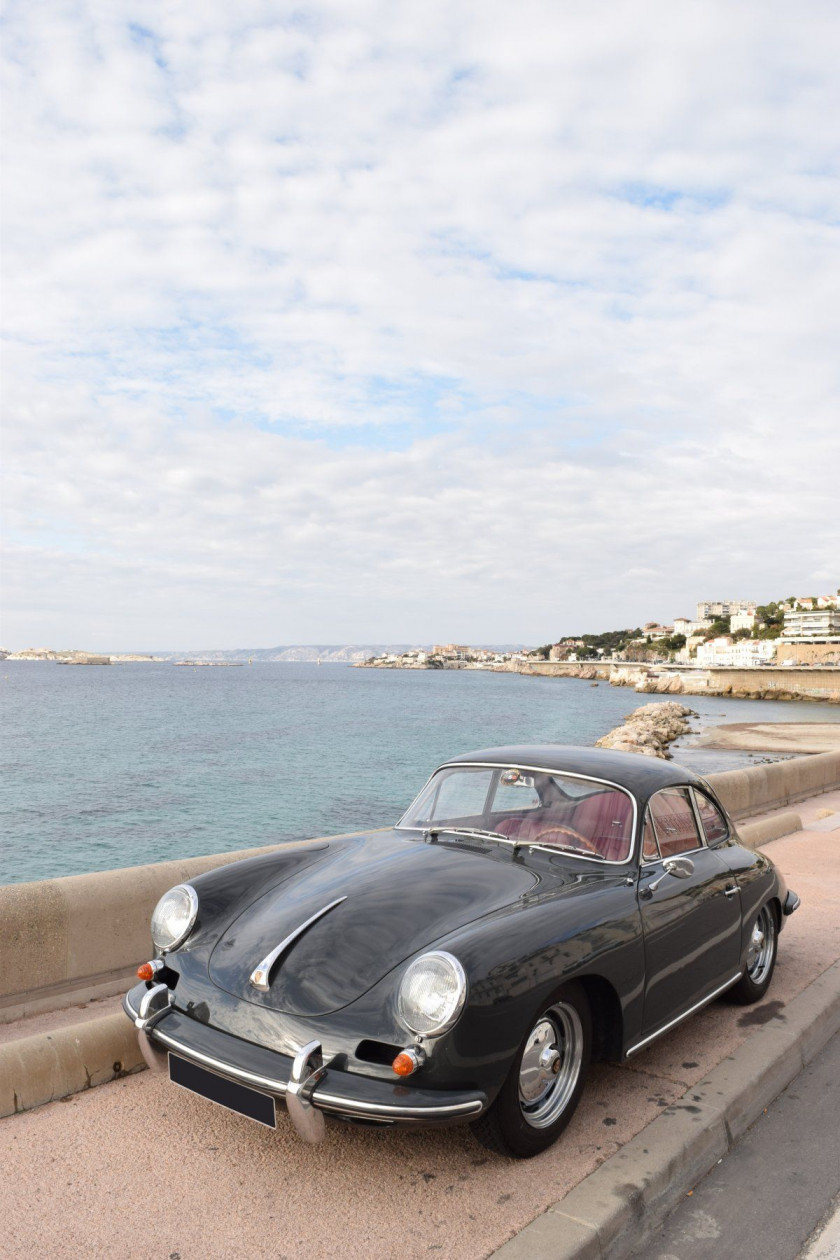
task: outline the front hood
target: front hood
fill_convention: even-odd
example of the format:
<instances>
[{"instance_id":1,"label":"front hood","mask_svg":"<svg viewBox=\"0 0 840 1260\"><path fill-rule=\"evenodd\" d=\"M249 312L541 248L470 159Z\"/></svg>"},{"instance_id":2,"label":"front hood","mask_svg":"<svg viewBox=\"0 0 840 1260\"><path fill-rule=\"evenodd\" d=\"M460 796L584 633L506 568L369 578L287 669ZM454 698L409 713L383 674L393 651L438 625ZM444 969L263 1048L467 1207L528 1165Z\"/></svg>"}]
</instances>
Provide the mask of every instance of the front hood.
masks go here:
<instances>
[{"instance_id":1,"label":"front hood","mask_svg":"<svg viewBox=\"0 0 840 1260\"><path fill-rule=\"evenodd\" d=\"M330 844L330 852L311 868L303 869L255 900L222 934L209 959L209 977L218 987L242 999L293 1015L310 1016L326 1014L354 1001L404 959L448 933L518 899L536 883L536 875L513 863L506 849L482 854L456 845L429 845L397 831ZM270 988L265 994L251 986L250 975L264 957L303 923L340 897L347 899L319 919L289 946L272 970Z\"/></svg>"}]
</instances>

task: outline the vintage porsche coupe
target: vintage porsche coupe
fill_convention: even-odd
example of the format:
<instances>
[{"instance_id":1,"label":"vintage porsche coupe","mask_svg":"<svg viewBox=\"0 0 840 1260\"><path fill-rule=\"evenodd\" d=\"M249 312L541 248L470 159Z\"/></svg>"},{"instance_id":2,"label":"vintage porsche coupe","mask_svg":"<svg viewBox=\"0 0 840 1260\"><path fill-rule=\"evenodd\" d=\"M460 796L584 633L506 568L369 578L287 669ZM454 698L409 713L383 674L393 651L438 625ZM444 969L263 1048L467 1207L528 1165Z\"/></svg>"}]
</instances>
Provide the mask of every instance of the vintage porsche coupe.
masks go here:
<instances>
[{"instance_id":1,"label":"vintage porsche coupe","mask_svg":"<svg viewBox=\"0 0 840 1260\"><path fill-rule=\"evenodd\" d=\"M213 870L164 894L152 915L155 957L138 970L140 981L123 999L147 1062L177 1084L272 1127L281 1100L304 1139L320 1140L326 1115L357 1123L422 1126L470 1121L480 1141L501 1153L527 1158L547 1148L573 1116L592 1058L627 1059L725 991L744 1004L762 998L773 974L779 929L799 903L769 859L744 847L710 785L677 765L635 755L577 747L529 746L483 750L454 758L435 772L395 828L287 845L277 851Z\"/></svg>"}]
</instances>

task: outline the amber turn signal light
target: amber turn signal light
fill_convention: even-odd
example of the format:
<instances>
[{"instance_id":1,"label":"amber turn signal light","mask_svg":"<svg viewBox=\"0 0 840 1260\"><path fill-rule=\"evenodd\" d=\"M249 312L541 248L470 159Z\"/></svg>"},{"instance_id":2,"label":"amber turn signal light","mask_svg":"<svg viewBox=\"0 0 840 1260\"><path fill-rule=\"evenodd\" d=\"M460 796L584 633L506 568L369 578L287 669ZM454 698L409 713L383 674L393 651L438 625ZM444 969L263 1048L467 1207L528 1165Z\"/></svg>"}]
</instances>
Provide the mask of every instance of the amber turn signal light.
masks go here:
<instances>
[{"instance_id":1,"label":"amber turn signal light","mask_svg":"<svg viewBox=\"0 0 840 1260\"><path fill-rule=\"evenodd\" d=\"M153 966L149 961L137 967L137 975L140 980L145 981L149 981L153 979L155 971Z\"/></svg>"},{"instance_id":2,"label":"amber turn signal light","mask_svg":"<svg viewBox=\"0 0 840 1260\"><path fill-rule=\"evenodd\" d=\"M425 1056L422 1051L413 1049L407 1049L399 1053L392 1062L392 1069L397 1076L406 1076L410 1075L420 1067L425 1060Z\"/></svg>"}]
</instances>

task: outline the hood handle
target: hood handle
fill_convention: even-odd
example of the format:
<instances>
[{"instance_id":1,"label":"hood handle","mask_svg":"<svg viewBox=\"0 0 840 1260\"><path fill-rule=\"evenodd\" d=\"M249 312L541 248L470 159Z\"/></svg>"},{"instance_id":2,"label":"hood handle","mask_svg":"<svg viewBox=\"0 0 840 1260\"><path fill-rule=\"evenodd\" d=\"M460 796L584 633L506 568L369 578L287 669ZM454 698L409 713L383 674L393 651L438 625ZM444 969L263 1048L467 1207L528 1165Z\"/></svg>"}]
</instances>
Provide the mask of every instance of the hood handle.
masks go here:
<instances>
[{"instance_id":1,"label":"hood handle","mask_svg":"<svg viewBox=\"0 0 840 1260\"><path fill-rule=\"evenodd\" d=\"M268 992L270 987L270 975L275 964L284 952L316 922L330 911L347 899L346 895L337 899L321 909L314 914L288 935L259 963L250 976L250 984L260 992Z\"/></svg>"}]
</instances>

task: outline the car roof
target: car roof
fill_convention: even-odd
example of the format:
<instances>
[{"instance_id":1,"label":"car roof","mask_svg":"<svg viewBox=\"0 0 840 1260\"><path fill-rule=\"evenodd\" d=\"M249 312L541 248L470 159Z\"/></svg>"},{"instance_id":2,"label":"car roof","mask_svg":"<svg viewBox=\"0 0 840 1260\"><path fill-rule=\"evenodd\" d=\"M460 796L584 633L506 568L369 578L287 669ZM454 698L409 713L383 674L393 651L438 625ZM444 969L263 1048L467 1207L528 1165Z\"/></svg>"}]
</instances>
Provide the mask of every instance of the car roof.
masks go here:
<instances>
[{"instance_id":1,"label":"car roof","mask_svg":"<svg viewBox=\"0 0 840 1260\"><path fill-rule=\"evenodd\" d=\"M639 754L580 746L549 744L545 745L518 745L483 749L450 758L443 764L447 766L474 763L513 765L560 772L564 771L610 781L627 788L642 797L649 795L663 787L690 784L705 786L695 774L678 764Z\"/></svg>"}]
</instances>

